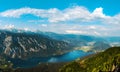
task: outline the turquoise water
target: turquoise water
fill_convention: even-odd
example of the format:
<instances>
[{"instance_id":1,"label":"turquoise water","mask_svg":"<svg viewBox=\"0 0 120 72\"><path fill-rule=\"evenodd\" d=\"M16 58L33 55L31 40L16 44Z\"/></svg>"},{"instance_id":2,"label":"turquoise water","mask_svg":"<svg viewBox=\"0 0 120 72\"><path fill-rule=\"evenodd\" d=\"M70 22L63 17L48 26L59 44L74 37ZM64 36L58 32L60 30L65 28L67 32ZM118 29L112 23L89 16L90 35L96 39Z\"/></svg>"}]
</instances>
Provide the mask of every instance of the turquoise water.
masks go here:
<instances>
[{"instance_id":1,"label":"turquoise water","mask_svg":"<svg viewBox=\"0 0 120 72\"><path fill-rule=\"evenodd\" d=\"M47 61L50 62L65 62L72 61L78 58L80 58L87 55L92 54L90 52L86 52L79 50L75 50L77 51L72 51L68 53L58 56L54 57L52 57Z\"/></svg>"},{"instance_id":2,"label":"turquoise water","mask_svg":"<svg viewBox=\"0 0 120 72\"><path fill-rule=\"evenodd\" d=\"M48 57L43 57L35 58L31 58L27 60L13 59L9 59L10 61L14 63L14 68L19 67L26 68L35 66L39 64L40 63L47 62L52 63L63 62L67 62L72 61L78 58L80 58L86 56L93 53L89 52L85 52L80 50L74 50L76 51L72 51L65 54L56 56Z\"/></svg>"}]
</instances>

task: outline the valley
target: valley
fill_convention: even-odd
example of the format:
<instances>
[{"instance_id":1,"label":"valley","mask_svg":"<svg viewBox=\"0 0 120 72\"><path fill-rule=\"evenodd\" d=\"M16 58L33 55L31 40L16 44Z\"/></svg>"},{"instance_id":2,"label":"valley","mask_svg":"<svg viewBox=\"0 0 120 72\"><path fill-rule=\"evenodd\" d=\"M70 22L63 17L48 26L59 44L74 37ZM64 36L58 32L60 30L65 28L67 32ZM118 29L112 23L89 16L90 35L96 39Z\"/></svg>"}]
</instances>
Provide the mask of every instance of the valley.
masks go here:
<instances>
[{"instance_id":1,"label":"valley","mask_svg":"<svg viewBox=\"0 0 120 72\"><path fill-rule=\"evenodd\" d=\"M0 72L120 72L120 17L120 0L0 0Z\"/></svg>"},{"instance_id":2,"label":"valley","mask_svg":"<svg viewBox=\"0 0 120 72\"><path fill-rule=\"evenodd\" d=\"M3 57L5 62L6 67L1 68L6 70L11 69L12 72L13 71L18 72L22 71L23 72L28 71L32 69L34 71L30 71L33 72L37 70L46 70L42 72L46 72L45 71L51 72L51 69L52 69L55 67L51 68L52 67L50 66L55 66L56 70L56 72L58 72L60 68L64 66L65 64L70 63L75 60L80 60L85 57L91 55L103 52L107 49L115 45L116 44L112 45L110 44L114 42L110 40L100 37L90 36L82 35L64 34L58 34L50 32L43 32L39 31L35 32L20 30L21 31L14 29L10 31L6 30L1 30L0 33L0 53L1 57ZM9 68L9 64L10 62L11 66ZM116 42L119 44L119 41ZM16 70L12 70L13 69L15 69ZM36 69L39 68L41 69Z\"/></svg>"}]
</instances>

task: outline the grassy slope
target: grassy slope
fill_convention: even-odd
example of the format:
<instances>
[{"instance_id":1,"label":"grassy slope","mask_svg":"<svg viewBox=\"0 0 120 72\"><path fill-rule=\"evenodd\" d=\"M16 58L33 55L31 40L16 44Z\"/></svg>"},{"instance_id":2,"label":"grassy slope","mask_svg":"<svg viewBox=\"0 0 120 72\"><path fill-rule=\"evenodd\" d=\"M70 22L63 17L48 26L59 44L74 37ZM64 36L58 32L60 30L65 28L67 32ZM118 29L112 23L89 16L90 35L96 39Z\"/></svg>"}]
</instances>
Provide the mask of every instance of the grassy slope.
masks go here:
<instances>
[{"instance_id":1,"label":"grassy slope","mask_svg":"<svg viewBox=\"0 0 120 72\"><path fill-rule=\"evenodd\" d=\"M89 58L90 57L77 61L72 62L68 64L67 64L60 69L60 72L95 72L104 71L105 72L112 71L118 66L120 66L120 47L113 47L111 48L110 48L103 52L95 55Z\"/></svg>"}]
</instances>

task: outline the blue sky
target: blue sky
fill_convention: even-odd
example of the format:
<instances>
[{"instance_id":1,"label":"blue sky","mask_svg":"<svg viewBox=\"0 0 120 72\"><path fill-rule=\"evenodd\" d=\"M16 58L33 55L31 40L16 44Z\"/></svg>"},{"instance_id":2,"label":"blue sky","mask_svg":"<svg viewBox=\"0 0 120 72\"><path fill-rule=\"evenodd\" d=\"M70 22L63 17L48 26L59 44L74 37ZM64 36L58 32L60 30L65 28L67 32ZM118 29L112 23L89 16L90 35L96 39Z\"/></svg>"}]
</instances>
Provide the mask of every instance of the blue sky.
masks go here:
<instances>
[{"instance_id":1,"label":"blue sky","mask_svg":"<svg viewBox=\"0 0 120 72\"><path fill-rule=\"evenodd\" d=\"M49 31L59 33L65 33L82 34L92 35L105 36L120 36L120 34L118 31L120 30L119 25L120 27L120 4L119 6L120 0L0 0L0 28L3 29L9 29L13 28L29 30L35 31L38 30L45 31Z\"/></svg>"}]
</instances>

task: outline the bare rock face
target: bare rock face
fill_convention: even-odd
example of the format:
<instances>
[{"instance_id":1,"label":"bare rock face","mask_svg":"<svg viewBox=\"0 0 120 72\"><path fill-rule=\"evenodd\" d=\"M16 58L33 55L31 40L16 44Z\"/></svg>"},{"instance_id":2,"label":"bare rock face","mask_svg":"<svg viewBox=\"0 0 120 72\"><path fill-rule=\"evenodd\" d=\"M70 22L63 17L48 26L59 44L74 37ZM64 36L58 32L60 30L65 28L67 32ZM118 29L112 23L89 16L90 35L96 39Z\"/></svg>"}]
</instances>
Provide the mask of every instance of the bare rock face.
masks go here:
<instances>
[{"instance_id":1,"label":"bare rock face","mask_svg":"<svg viewBox=\"0 0 120 72\"><path fill-rule=\"evenodd\" d=\"M27 32L23 33L25 32L21 33L18 33L6 31L0 31L0 54L3 55L7 56L11 58L22 58L20 59L24 58L37 57L43 57L47 56L58 55L64 53L65 50L70 50L70 46L71 47L68 43L62 41L56 40L46 36L35 33L25 33Z\"/></svg>"}]
</instances>

